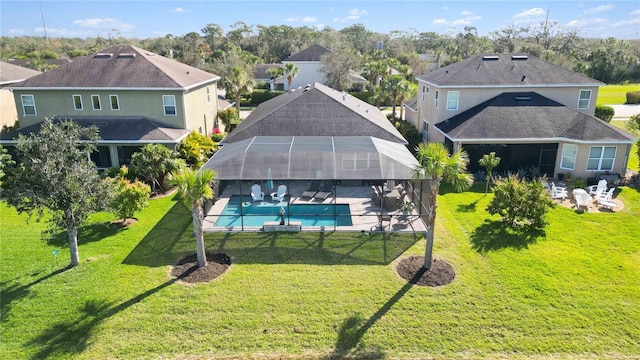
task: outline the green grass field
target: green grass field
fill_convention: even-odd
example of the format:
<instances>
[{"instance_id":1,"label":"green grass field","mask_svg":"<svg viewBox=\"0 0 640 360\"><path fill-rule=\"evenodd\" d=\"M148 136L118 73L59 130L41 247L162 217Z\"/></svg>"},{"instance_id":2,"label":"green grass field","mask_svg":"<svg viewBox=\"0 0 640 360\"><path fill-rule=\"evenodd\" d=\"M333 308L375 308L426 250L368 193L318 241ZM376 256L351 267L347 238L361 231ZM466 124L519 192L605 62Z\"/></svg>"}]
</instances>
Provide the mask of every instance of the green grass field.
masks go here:
<instances>
[{"instance_id":1,"label":"green grass field","mask_svg":"<svg viewBox=\"0 0 640 360\"><path fill-rule=\"evenodd\" d=\"M452 284L438 288L412 287L393 272L394 261L409 254L423 254L425 243L412 235L327 233L271 234L206 234L207 249L230 254L234 262L227 273L210 283L186 286L175 282L168 274L168 266L194 249L189 211L172 197L155 200L138 217L139 223L117 231L104 225L114 217L101 213L79 234L81 266L65 271L60 270L69 261L64 233L41 239L42 223L25 224L25 217L0 203L2 322L0 330L0 359L111 359L298 358L339 358L347 354L369 359L398 358L532 358L536 359L637 358L640 353L640 240L640 189L624 187L617 196L625 202L625 208L615 213L579 213L559 206L547 216L551 224L543 232L518 236L500 229L484 209L492 195L484 196L482 183L463 193L442 193L439 203L434 255L451 263L458 274ZM55 249L61 250L57 259L52 255Z\"/></svg>"},{"instance_id":2,"label":"green grass field","mask_svg":"<svg viewBox=\"0 0 640 360\"><path fill-rule=\"evenodd\" d=\"M600 87L598 92L597 105L611 105L624 104L626 101L626 93L630 91L640 91L640 84L627 84L623 85L608 85Z\"/></svg>"}]
</instances>

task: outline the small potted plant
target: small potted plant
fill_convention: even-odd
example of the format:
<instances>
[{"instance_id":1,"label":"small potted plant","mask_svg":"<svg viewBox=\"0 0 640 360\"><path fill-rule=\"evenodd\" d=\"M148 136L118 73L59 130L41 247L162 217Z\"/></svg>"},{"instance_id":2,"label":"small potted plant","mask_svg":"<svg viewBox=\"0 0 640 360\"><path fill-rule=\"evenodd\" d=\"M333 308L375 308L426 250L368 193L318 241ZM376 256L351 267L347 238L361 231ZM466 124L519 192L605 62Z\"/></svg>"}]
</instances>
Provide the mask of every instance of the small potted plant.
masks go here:
<instances>
[{"instance_id":1,"label":"small potted plant","mask_svg":"<svg viewBox=\"0 0 640 360\"><path fill-rule=\"evenodd\" d=\"M405 201L400 205L400 209L402 212L403 216L408 216L409 214L414 208L415 207L413 203Z\"/></svg>"}]
</instances>

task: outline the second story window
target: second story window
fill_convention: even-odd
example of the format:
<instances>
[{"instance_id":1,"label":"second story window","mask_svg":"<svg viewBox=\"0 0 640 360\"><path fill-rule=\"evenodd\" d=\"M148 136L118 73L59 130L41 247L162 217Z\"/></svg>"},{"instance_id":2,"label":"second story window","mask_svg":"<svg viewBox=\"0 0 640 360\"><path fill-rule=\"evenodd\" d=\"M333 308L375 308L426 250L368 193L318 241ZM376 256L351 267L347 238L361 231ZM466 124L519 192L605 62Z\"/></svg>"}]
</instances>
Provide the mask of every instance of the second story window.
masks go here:
<instances>
[{"instance_id":1,"label":"second story window","mask_svg":"<svg viewBox=\"0 0 640 360\"><path fill-rule=\"evenodd\" d=\"M588 109L590 105L591 90L581 90L579 94L578 106L576 107L579 109Z\"/></svg>"},{"instance_id":2,"label":"second story window","mask_svg":"<svg viewBox=\"0 0 640 360\"><path fill-rule=\"evenodd\" d=\"M98 95L91 95L93 110L101 110L101 105L100 96Z\"/></svg>"},{"instance_id":3,"label":"second story window","mask_svg":"<svg viewBox=\"0 0 640 360\"><path fill-rule=\"evenodd\" d=\"M26 116L35 116L37 115L36 111L36 107L35 100L33 95L21 95L21 99L23 110L23 115Z\"/></svg>"},{"instance_id":4,"label":"second story window","mask_svg":"<svg viewBox=\"0 0 640 360\"><path fill-rule=\"evenodd\" d=\"M436 90L435 93L435 108L437 109L439 105L439 90Z\"/></svg>"},{"instance_id":5,"label":"second story window","mask_svg":"<svg viewBox=\"0 0 640 360\"><path fill-rule=\"evenodd\" d=\"M73 95L73 99L74 107L75 110L83 110L82 97L81 95Z\"/></svg>"},{"instance_id":6,"label":"second story window","mask_svg":"<svg viewBox=\"0 0 640 360\"><path fill-rule=\"evenodd\" d=\"M110 95L110 100L111 110L120 110L118 96L116 95Z\"/></svg>"},{"instance_id":7,"label":"second story window","mask_svg":"<svg viewBox=\"0 0 640 360\"><path fill-rule=\"evenodd\" d=\"M208 85L206 88L206 92L207 102L208 102L212 101L210 99L210 88Z\"/></svg>"},{"instance_id":8,"label":"second story window","mask_svg":"<svg viewBox=\"0 0 640 360\"><path fill-rule=\"evenodd\" d=\"M163 101L164 115L167 116L174 116L177 114L175 96L173 95L163 95L162 97Z\"/></svg>"},{"instance_id":9,"label":"second story window","mask_svg":"<svg viewBox=\"0 0 640 360\"><path fill-rule=\"evenodd\" d=\"M459 95L459 91L449 91L447 94L447 102L446 109L449 110L458 110Z\"/></svg>"}]
</instances>

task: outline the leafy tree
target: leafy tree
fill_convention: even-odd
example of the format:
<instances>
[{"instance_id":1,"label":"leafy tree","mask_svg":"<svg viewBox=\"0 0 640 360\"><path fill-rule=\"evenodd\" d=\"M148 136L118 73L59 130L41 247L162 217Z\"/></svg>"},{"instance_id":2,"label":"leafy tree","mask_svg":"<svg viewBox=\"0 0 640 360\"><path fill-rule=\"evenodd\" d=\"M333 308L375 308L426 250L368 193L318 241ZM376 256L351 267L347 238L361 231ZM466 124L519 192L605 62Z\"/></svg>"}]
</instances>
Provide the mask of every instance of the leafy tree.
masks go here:
<instances>
[{"instance_id":1,"label":"leafy tree","mask_svg":"<svg viewBox=\"0 0 640 360\"><path fill-rule=\"evenodd\" d=\"M367 29L363 24L359 23L347 27L339 31L341 33L345 35L351 46L355 49L361 54L363 54L373 47L372 32Z\"/></svg>"},{"instance_id":2,"label":"leafy tree","mask_svg":"<svg viewBox=\"0 0 640 360\"><path fill-rule=\"evenodd\" d=\"M177 185L179 195L187 205L191 206L196 242L196 250L199 268L207 265L202 226L204 218L204 202L208 199L212 199L214 195L210 184L215 176L214 172L208 169L197 172L191 169L185 169L182 171L176 172L172 172L169 178L171 182Z\"/></svg>"},{"instance_id":3,"label":"leafy tree","mask_svg":"<svg viewBox=\"0 0 640 360\"><path fill-rule=\"evenodd\" d=\"M248 53L244 52L238 47L232 44L228 44L226 50L216 68L217 73L221 76L220 84L225 90L228 97L234 99L236 108L239 113L240 110L240 101L241 95L252 93L254 84L253 73L257 59L256 57Z\"/></svg>"},{"instance_id":4,"label":"leafy tree","mask_svg":"<svg viewBox=\"0 0 640 360\"><path fill-rule=\"evenodd\" d=\"M626 124L626 129L632 132L636 133L640 133L640 112L639 114L635 114L630 117Z\"/></svg>"},{"instance_id":5,"label":"leafy tree","mask_svg":"<svg viewBox=\"0 0 640 360\"><path fill-rule=\"evenodd\" d=\"M195 131L192 131L186 138L182 140L178 147L178 152L181 158L185 160L187 164L198 170L209 158L215 151L217 147L216 143L210 138Z\"/></svg>"},{"instance_id":6,"label":"leafy tree","mask_svg":"<svg viewBox=\"0 0 640 360\"><path fill-rule=\"evenodd\" d=\"M124 223L126 219L133 218L134 214L147 207L149 203L149 197L151 193L150 187L145 183L138 181L131 182L122 178L111 179L114 195L110 202L109 207L114 214Z\"/></svg>"},{"instance_id":7,"label":"leafy tree","mask_svg":"<svg viewBox=\"0 0 640 360\"><path fill-rule=\"evenodd\" d=\"M288 84L288 90L291 90L291 84L293 80L297 75L299 71L299 68L292 63L288 63L284 65L284 67L283 71L286 76Z\"/></svg>"},{"instance_id":8,"label":"leafy tree","mask_svg":"<svg viewBox=\"0 0 640 360\"><path fill-rule=\"evenodd\" d=\"M396 107L399 101L400 100L406 98L410 93L412 88L410 83L404 79L403 75L391 75L391 76L384 78L381 85L381 90L387 97L391 99L392 109L392 117L395 118L396 112Z\"/></svg>"},{"instance_id":9,"label":"leafy tree","mask_svg":"<svg viewBox=\"0 0 640 360\"><path fill-rule=\"evenodd\" d=\"M89 155L96 150L99 138L97 127L84 128L72 121L53 122L48 118L42 122L39 134L19 135L16 146L17 154L20 162L8 178L4 195L8 203L16 208L19 213L37 214L39 219L46 218L52 227L66 229L68 235L71 261L70 266L79 265L79 257L77 233L80 226L87 222L88 215L106 208L112 191L107 183L101 180L96 167L89 159Z\"/></svg>"},{"instance_id":10,"label":"leafy tree","mask_svg":"<svg viewBox=\"0 0 640 360\"><path fill-rule=\"evenodd\" d=\"M437 197L440 185L442 181L452 184L456 191L462 191L467 189L473 184L473 179L470 175L465 173L469 161L467 153L461 150L450 155L444 144L440 143L420 143L417 148L417 157L419 164L413 171L413 179L426 182L428 194L426 213L427 218L426 227L426 239L425 262L423 266L426 269L430 269L432 261L432 255L437 204Z\"/></svg>"},{"instance_id":11,"label":"leafy tree","mask_svg":"<svg viewBox=\"0 0 640 360\"><path fill-rule=\"evenodd\" d=\"M496 156L496 152L491 152L488 154L484 154L482 158L478 161L479 165L485 168L486 172L486 181L485 196L488 192L489 184L492 178L492 170L500 164L501 158Z\"/></svg>"},{"instance_id":12,"label":"leafy tree","mask_svg":"<svg viewBox=\"0 0 640 360\"><path fill-rule=\"evenodd\" d=\"M0 186L2 186L2 181L5 175L4 169L13 166L15 163L12 158L10 154L9 155L7 149L0 145Z\"/></svg>"},{"instance_id":13,"label":"leafy tree","mask_svg":"<svg viewBox=\"0 0 640 360\"><path fill-rule=\"evenodd\" d=\"M164 190L166 175L172 171L179 169L181 165L177 160L174 153L168 148L159 144L146 144L140 151L133 154L131 159L130 170L136 175L148 182L151 186L152 193L156 193L157 188L162 191Z\"/></svg>"},{"instance_id":14,"label":"leafy tree","mask_svg":"<svg viewBox=\"0 0 640 360\"><path fill-rule=\"evenodd\" d=\"M238 112L235 108L226 108L228 109L219 110L217 113L218 118L222 123L225 127L225 132L229 133L235 125L239 123L240 119Z\"/></svg>"},{"instance_id":15,"label":"leafy tree","mask_svg":"<svg viewBox=\"0 0 640 360\"><path fill-rule=\"evenodd\" d=\"M322 66L321 71L326 75L326 85L338 91L347 91L352 87L351 70L360 68L359 56L354 49L343 45L337 45L328 53L321 57Z\"/></svg>"},{"instance_id":16,"label":"leafy tree","mask_svg":"<svg viewBox=\"0 0 640 360\"><path fill-rule=\"evenodd\" d=\"M223 37L223 30L219 25L214 23L210 23L200 30L205 35L204 37L207 43L212 50L217 48L221 44Z\"/></svg>"},{"instance_id":17,"label":"leafy tree","mask_svg":"<svg viewBox=\"0 0 640 360\"><path fill-rule=\"evenodd\" d=\"M515 228L521 225L530 227L534 229L542 229L546 224L545 216L549 209L556 205L547 194L541 180L535 180L528 182L524 180L520 180L517 175L512 175L506 178L502 178L497 181L494 187L494 197L488 205L486 210L492 215L497 214L501 216L501 220L510 227Z\"/></svg>"}]
</instances>

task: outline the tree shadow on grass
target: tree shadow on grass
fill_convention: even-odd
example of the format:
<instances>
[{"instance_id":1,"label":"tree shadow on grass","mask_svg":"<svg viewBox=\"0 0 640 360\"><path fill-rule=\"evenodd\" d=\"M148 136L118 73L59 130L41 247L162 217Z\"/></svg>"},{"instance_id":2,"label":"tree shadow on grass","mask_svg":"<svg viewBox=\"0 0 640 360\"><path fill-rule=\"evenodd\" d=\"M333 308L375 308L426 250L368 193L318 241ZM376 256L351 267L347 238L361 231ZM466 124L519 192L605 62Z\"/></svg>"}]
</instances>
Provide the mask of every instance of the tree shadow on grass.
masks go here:
<instances>
[{"instance_id":1,"label":"tree shadow on grass","mask_svg":"<svg viewBox=\"0 0 640 360\"><path fill-rule=\"evenodd\" d=\"M369 346L361 342L362 338L370 328L390 310L417 282L425 273L426 269L421 269L401 288L374 314L366 321L363 316L359 314L346 318L339 329L338 338L334 347L333 353L328 356L328 359L341 359L345 357L359 359L383 359L387 356L379 346Z\"/></svg>"},{"instance_id":2,"label":"tree shadow on grass","mask_svg":"<svg viewBox=\"0 0 640 360\"><path fill-rule=\"evenodd\" d=\"M34 359L59 358L82 353L87 347L91 339L96 333L97 326L105 320L117 314L187 276L198 268L194 267L180 276L161 284L117 305L112 302L101 300L88 300L79 310L79 315L76 320L70 320L58 323L43 332L34 339L25 344L25 347L37 347L39 350L31 357Z\"/></svg>"},{"instance_id":3,"label":"tree shadow on grass","mask_svg":"<svg viewBox=\"0 0 640 360\"><path fill-rule=\"evenodd\" d=\"M469 204L462 204L458 205L456 211L459 212L464 212L466 213L475 212L477 207L477 203L486 196L486 194L482 194L484 195L482 196L471 203Z\"/></svg>"},{"instance_id":4,"label":"tree shadow on grass","mask_svg":"<svg viewBox=\"0 0 640 360\"><path fill-rule=\"evenodd\" d=\"M526 249L529 245L535 243L540 238L546 236L544 230L532 229L527 227L523 227L519 229L514 229L499 221L492 221L487 218L483 224L475 229L470 238L473 248L478 252L482 253L490 251L499 250L505 248Z\"/></svg>"},{"instance_id":5,"label":"tree shadow on grass","mask_svg":"<svg viewBox=\"0 0 640 360\"><path fill-rule=\"evenodd\" d=\"M65 267L56 270L29 283L28 284L22 285L12 281L4 281L0 282L0 292L1 296L0 307L0 319L6 320L10 312L12 302L18 301L30 295L31 287L57 275L69 269L69 267Z\"/></svg>"},{"instance_id":6,"label":"tree shadow on grass","mask_svg":"<svg viewBox=\"0 0 640 360\"><path fill-rule=\"evenodd\" d=\"M110 226L110 223L91 223L79 228L77 236L78 241L78 245L81 245L94 242L99 241L112 236L122 231L126 231L127 227ZM48 245L63 247L68 246L69 242L68 232L64 231L55 230L50 233L50 237L46 240Z\"/></svg>"}]
</instances>

